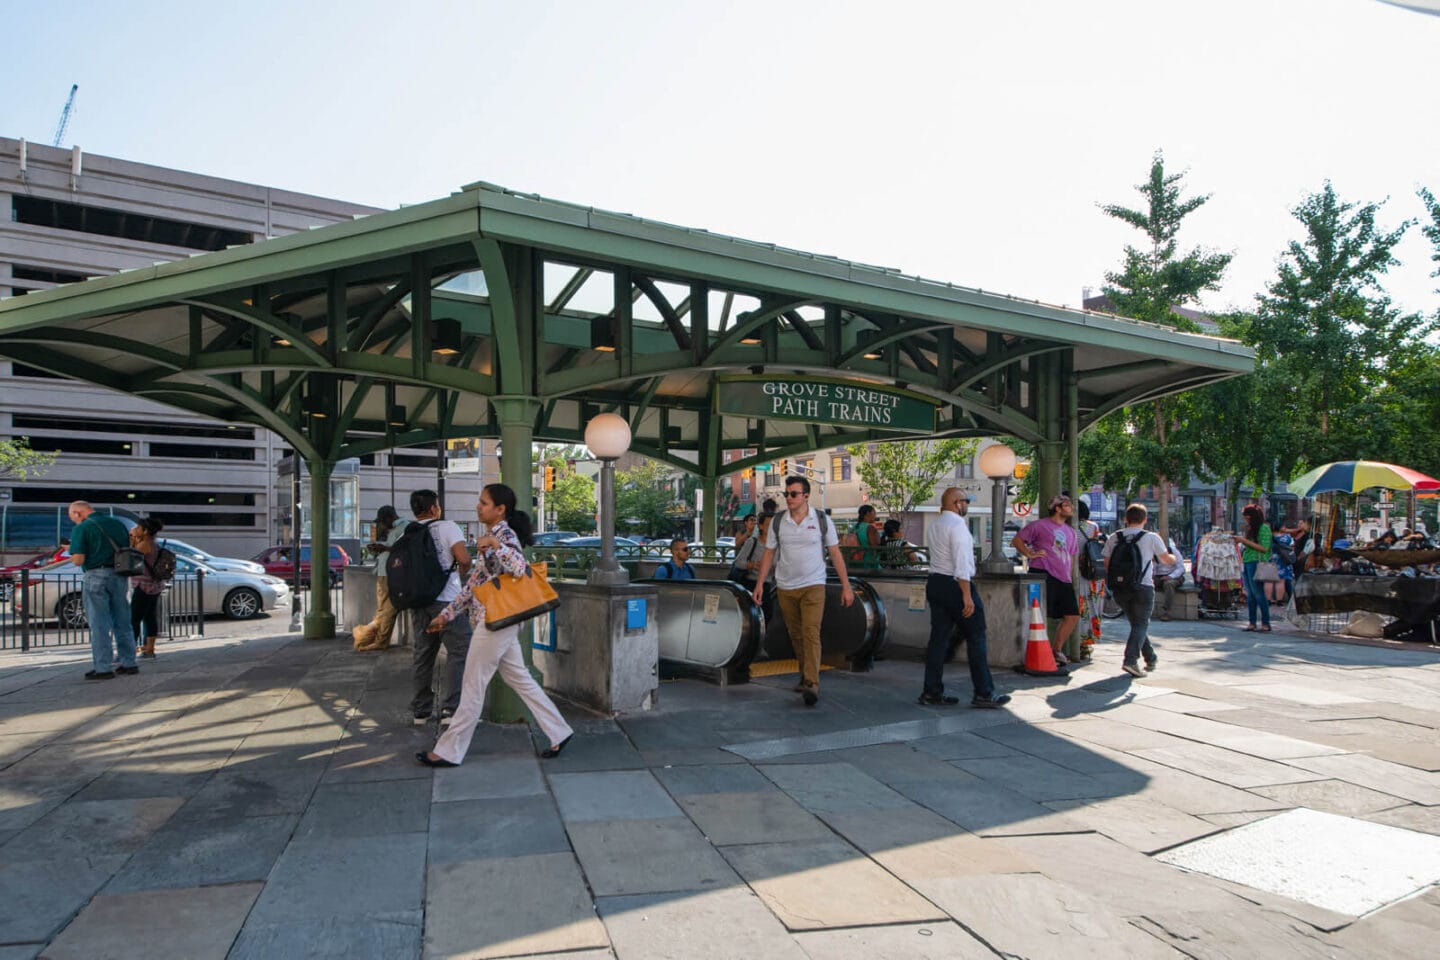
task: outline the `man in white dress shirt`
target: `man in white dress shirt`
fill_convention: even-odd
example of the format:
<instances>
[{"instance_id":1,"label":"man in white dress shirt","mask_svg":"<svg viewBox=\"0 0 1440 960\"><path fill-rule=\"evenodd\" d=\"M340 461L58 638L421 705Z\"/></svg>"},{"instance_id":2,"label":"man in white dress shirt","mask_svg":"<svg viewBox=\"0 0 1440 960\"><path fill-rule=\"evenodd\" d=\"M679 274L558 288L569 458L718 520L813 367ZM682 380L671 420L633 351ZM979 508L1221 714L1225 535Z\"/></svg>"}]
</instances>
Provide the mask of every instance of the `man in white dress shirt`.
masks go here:
<instances>
[{"instance_id":1,"label":"man in white dress shirt","mask_svg":"<svg viewBox=\"0 0 1440 960\"><path fill-rule=\"evenodd\" d=\"M927 534L930 570L926 585L926 597L931 613L931 632L927 650L923 691L918 702L924 705L956 705L960 698L944 694L943 670L951 639L958 625L967 645L967 658L974 690L971 705L980 708L999 708L1010 701L1010 695L996 694L988 662L985 614L978 592L973 586L975 567L973 539L964 517L968 509L969 497L963 490L951 486L942 493L940 516Z\"/></svg>"}]
</instances>

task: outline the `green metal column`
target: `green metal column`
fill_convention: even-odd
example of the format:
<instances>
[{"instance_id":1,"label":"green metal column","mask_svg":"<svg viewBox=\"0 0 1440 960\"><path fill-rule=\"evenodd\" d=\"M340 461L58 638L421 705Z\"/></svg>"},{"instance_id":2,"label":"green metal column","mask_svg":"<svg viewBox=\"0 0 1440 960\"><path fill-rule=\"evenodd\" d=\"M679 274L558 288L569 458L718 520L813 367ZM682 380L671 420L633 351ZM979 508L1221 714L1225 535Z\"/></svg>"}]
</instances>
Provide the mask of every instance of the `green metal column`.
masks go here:
<instances>
[{"instance_id":1,"label":"green metal column","mask_svg":"<svg viewBox=\"0 0 1440 960\"><path fill-rule=\"evenodd\" d=\"M1065 386L1056 355L1046 355L1035 358L1032 379L1032 390L1035 395L1036 419L1040 426L1044 439L1036 445L1036 461L1034 467L1037 473L1039 496L1036 513L1043 517L1046 502L1062 490L1062 464L1065 453L1064 425L1061 414L1061 403Z\"/></svg>"},{"instance_id":2,"label":"green metal column","mask_svg":"<svg viewBox=\"0 0 1440 960\"><path fill-rule=\"evenodd\" d=\"M720 487L717 477L707 475L700 478L699 489L704 491L705 500L701 516L701 542L714 546L718 533L718 506Z\"/></svg>"},{"instance_id":3,"label":"green metal column","mask_svg":"<svg viewBox=\"0 0 1440 960\"><path fill-rule=\"evenodd\" d=\"M1073 350L1062 354L1060 358L1066 383L1065 406L1065 431L1067 443L1067 487L1077 502L1081 494L1079 486L1078 449L1079 417L1078 402L1079 393L1078 380L1074 372ZM1089 632L1089 616L1082 616L1072 636L1066 639L1064 653L1073 661L1079 662L1081 654L1081 637ZM1082 581L1079 575L1078 553L1072 567L1072 579L1079 595ZM1070 521L1079 536L1079 513L1078 506Z\"/></svg>"},{"instance_id":4,"label":"green metal column","mask_svg":"<svg viewBox=\"0 0 1440 960\"><path fill-rule=\"evenodd\" d=\"M500 428L502 450L500 471L503 483L514 490L518 508L529 512L533 494L532 451L534 425L542 404L534 397L498 397L491 400ZM519 698L497 675L489 693L486 715L491 722L508 723L530 718L528 712ZM522 655L527 667L538 683L544 679L533 665L533 620L522 624L519 636Z\"/></svg>"},{"instance_id":5,"label":"green metal column","mask_svg":"<svg viewBox=\"0 0 1440 960\"><path fill-rule=\"evenodd\" d=\"M328 564L330 511L330 483L334 463L324 460L306 460L311 484L311 527L310 550L311 554L310 605L305 617L303 635L305 639L331 639L335 637L336 619L330 605L330 577ZM296 556L295 563L301 562Z\"/></svg>"}]
</instances>

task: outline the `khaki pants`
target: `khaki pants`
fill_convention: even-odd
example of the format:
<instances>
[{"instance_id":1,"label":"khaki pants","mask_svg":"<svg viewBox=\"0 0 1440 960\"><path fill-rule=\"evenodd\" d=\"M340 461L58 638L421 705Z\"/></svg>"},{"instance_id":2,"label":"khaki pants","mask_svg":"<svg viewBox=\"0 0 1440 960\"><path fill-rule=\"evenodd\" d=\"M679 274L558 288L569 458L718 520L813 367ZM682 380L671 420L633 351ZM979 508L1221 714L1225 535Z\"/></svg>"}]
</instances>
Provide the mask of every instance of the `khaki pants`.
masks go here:
<instances>
[{"instance_id":1,"label":"khaki pants","mask_svg":"<svg viewBox=\"0 0 1440 960\"><path fill-rule=\"evenodd\" d=\"M778 603L799 662L802 684L817 689L821 654L820 631L825 602L826 585L821 584L792 590L777 589Z\"/></svg>"},{"instance_id":2,"label":"khaki pants","mask_svg":"<svg viewBox=\"0 0 1440 960\"><path fill-rule=\"evenodd\" d=\"M375 618L371 623L357 626L352 632L355 650L384 650L390 646L394 626L398 613L391 601L388 593L387 578L381 577L376 579L376 604L377 610Z\"/></svg>"}]
</instances>

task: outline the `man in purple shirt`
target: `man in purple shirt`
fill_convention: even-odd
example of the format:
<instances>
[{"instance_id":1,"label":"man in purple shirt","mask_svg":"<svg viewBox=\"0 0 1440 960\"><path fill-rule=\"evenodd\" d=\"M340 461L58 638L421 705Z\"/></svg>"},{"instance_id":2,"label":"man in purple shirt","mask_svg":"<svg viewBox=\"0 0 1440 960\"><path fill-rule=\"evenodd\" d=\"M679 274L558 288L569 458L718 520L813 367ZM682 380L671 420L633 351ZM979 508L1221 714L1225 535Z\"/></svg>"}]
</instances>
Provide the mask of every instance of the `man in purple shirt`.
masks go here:
<instances>
[{"instance_id":1,"label":"man in purple shirt","mask_svg":"<svg viewBox=\"0 0 1440 960\"><path fill-rule=\"evenodd\" d=\"M1051 638L1056 664L1069 663L1061 649L1065 641L1073 634L1079 619L1078 601L1072 581L1073 562L1079 548L1079 534L1069 523L1074 511L1071 497L1057 494L1047 502L1048 516L1025 526L1012 542L1018 553L1028 560L1032 569L1042 570L1045 575L1048 619L1060 621L1059 628Z\"/></svg>"}]
</instances>

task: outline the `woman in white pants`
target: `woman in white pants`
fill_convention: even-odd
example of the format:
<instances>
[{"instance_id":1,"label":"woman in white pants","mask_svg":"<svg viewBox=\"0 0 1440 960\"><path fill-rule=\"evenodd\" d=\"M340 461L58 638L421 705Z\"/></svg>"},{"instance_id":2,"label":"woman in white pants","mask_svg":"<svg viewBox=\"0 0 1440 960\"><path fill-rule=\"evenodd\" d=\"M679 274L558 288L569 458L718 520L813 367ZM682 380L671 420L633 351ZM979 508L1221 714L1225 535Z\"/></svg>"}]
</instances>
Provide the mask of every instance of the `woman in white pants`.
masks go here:
<instances>
[{"instance_id":1,"label":"woman in white pants","mask_svg":"<svg viewBox=\"0 0 1440 960\"><path fill-rule=\"evenodd\" d=\"M460 702L447 730L441 736L432 751L416 753L417 762L430 767L456 767L464 760L480 715L487 686L497 671L532 712L551 745L540 754L546 759L558 756L573 736L573 731L525 666L518 641L519 624L491 632L485 625L485 607L475 598L473 589L504 572L521 577L529 568L521 548L532 541L532 527L528 515L516 509L515 491L502 483L488 484L481 492L477 508L478 519L489 528L489 534L477 541L478 557L460 594L427 625L427 632L439 632L460 613L466 613L475 626L465 666Z\"/></svg>"}]
</instances>

